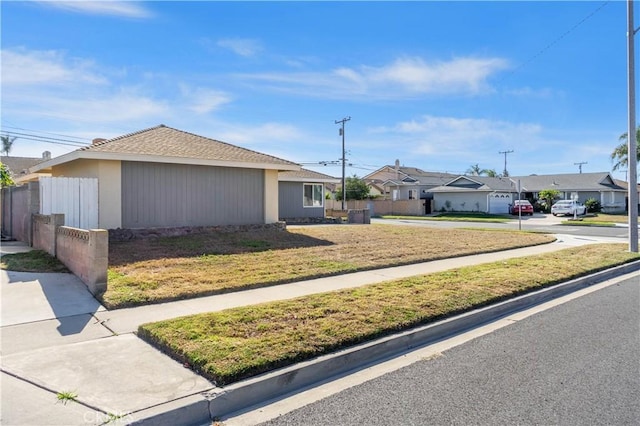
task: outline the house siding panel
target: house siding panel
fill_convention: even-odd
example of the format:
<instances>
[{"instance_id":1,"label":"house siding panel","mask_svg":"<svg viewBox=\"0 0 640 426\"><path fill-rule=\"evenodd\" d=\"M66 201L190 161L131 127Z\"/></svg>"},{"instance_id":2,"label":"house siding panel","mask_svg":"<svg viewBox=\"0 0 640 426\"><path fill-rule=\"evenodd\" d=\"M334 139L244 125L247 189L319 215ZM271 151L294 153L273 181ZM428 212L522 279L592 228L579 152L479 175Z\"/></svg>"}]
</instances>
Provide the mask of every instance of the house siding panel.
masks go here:
<instances>
[{"instance_id":1,"label":"house siding panel","mask_svg":"<svg viewBox=\"0 0 640 426\"><path fill-rule=\"evenodd\" d=\"M138 162L122 162L122 223L124 228L139 228L185 226L212 226L223 225L256 224L264 222L264 172L259 169L249 169Z\"/></svg>"},{"instance_id":2,"label":"house siding panel","mask_svg":"<svg viewBox=\"0 0 640 426\"><path fill-rule=\"evenodd\" d=\"M477 194L473 193L434 193L434 211L466 211L487 212L488 208L487 203L487 193L481 193ZM449 207L447 207L447 200L449 203Z\"/></svg>"},{"instance_id":3,"label":"house siding panel","mask_svg":"<svg viewBox=\"0 0 640 426\"><path fill-rule=\"evenodd\" d=\"M313 217L324 217L324 207L308 207L306 209L303 205L303 183L299 182L279 182L279 213L280 219L308 218Z\"/></svg>"}]
</instances>

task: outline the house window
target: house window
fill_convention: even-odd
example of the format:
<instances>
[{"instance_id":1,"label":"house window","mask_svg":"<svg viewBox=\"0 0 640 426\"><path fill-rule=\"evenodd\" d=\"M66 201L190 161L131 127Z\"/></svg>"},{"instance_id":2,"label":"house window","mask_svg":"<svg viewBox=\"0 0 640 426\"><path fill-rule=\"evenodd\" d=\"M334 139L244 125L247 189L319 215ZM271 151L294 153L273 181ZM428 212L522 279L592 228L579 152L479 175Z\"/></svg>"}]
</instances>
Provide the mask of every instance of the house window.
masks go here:
<instances>
[{"instance_id":1,"label":"house window","mask_svg":"<svg viewBox=\"0 0 640 426\"><path fill-rule=\"evenodd\" d=\"M304 184L303 195L303 207L323 207L323 184Z\"/></svg>"},{"instance_id":2,"label":"house window","mask_svg":"<svg viewBox=\"0 0 640 426\"><path fill-rule=\"evenodd\" d=\"M417 190L413 189L411 190L409 190L409 198L410 200L417 199Z\"/></svg>"}]
</instances>

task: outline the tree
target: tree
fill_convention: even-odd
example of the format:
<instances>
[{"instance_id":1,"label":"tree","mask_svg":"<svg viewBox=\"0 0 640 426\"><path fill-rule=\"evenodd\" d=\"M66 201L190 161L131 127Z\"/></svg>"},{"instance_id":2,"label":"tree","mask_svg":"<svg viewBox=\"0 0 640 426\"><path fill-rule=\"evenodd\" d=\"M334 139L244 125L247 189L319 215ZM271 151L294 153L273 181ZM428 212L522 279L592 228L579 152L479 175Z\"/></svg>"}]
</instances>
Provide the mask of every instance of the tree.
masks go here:
<instances>
[{"instance_id":1,"label":"tree","mask_svg":"<svg viewBox=\"0 0 640 426\"><path fill-rule=\"evenodd\" d=\"M366 199L369 195L370 190L369 186L365 182L365 181L359 178L355 174L351 177L347 177L345 180L346 194L346 200L361 200ZM336 195L336 200L342 200L342 188L338 188Z\"/></svg>"},{"instance_id":2,"label":"tree","mask_svg":"<svg viewBox=\"0 0 640 426\"><path fill-rule=\"evenodd\" d=\"M612 161L616 161L611 169L615 171L628 165L628 132L624 132L618 139L623 142L615 148L610 157ZM636 141L640 140L640 126L636 130ZM640 145L639 143L637 153L637 158L640 162Z\"/></svg>"},{"instance_id":3,"label":"tree","mask_svg":"<svg viewBox=\"0 0 640 426\"><path fill-rule=\"evenodd\" d=\"M466 171L467 174L475 176L479 176L485 173L487 171L485 170L480 168L479 164L476 163L475 165L471 165Z\"/></svg>"},{"instance_id":4,"label":"tree","mask_svg":"<svg viewBox=\"0 0 640 426\"><path fill-rule=\"evenodd\" d=\"M2 163L0 163L0 188L4 188L15 184L6 165Z\"/></svg>"},{"instance_id":5,"label":"tree","mask_svg":"<svg viewBox=\"0 0 640 426\"><path fill-rule=\"evenodd\" d=\"M14 142L17 138L15 137L11 137L7 136L0 136L0 138L2 142L2 148L1 152L4 152L6 156L8 156Z\"/></svg>"},{"instance_id":6,"label":"tree","mask_svg":"<svg viewBox=\"0 0 640 426\"><path fill-rule=\"evenodd\" d=\"M554 200L559 197L560 191L553 189L545 189L538 193L539 200L544 200L544 208L545 212L549 213Z\"/></svg>"},{"instance_id":7,"label":"tree","mask_svg":"<svg viewBox=\"0 0 640 426\"><path fill-rule=\"evenodd\" d=\"M466 170L466 174L468 174L474 176L479 176L486 175L490 177L497 177L497 172L493 169L481 169L478 163L474 165L472 165Z\"/></svg>"}]
</instances>

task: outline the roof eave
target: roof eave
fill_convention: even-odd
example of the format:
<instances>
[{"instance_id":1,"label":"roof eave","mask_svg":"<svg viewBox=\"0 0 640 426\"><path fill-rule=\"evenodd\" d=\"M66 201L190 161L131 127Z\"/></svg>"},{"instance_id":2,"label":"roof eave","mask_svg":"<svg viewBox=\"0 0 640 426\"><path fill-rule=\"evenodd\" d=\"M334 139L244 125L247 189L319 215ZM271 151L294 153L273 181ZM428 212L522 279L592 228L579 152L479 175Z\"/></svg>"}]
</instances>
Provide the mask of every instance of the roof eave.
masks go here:
<instances>
[{"instance_id":1,"label":"roof eave","mask_svg":"<svg viewBox=\"0 0 640 426\"><path fill-rule=\"evenodd\" d=\"M130 161L163 163L226 167L239 168L259 169L283 171L299 171L301 166L294 163L278 163L231 161L227 160L213 160L183 157L176 157L156 155L130 154L106 152L86 151L75 151L31 167L30 172L35 172L49 170L55 166L82 159L97 160L120 161Z\"/></svg>"}]
</instances>

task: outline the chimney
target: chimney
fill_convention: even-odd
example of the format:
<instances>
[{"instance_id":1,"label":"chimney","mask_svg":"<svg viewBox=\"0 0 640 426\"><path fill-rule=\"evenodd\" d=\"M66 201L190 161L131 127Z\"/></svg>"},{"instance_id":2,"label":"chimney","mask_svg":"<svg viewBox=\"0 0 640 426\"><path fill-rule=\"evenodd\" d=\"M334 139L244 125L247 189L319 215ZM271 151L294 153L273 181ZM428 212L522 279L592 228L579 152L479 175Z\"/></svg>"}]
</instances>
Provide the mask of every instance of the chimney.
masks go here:
<instances>
[{"instance_id":1,"label":"chimney","mask_svg":"<svg viewBox=\"0 0 640 426\"><path fill-rule=\"evenodd\" d=\"M399 171L400 163L399 159L396 159L395 162L395 175L396 180L398 179L399 175Z\"/></svg>"},{"instance_id":2,"label":"chimney","mask_svg":"<svg viewBox=\"0 0 640 426\"><path fill-rule=\"evenodd\" d=\"M106 141L106 139L102 138L94 138L92 141L92 145L96 145Z\"/></svg>"},{"instance_id":3,"label":"chimney","mask_svg":"<svg viewBox=\"0 0 640 426\"><path fill-rule=\"evenodd\" d=\"M45 160L50 160L51 158L51 152L49 151L44 151L42 154L42 159Z\"/></svg>"}]
</instances>

